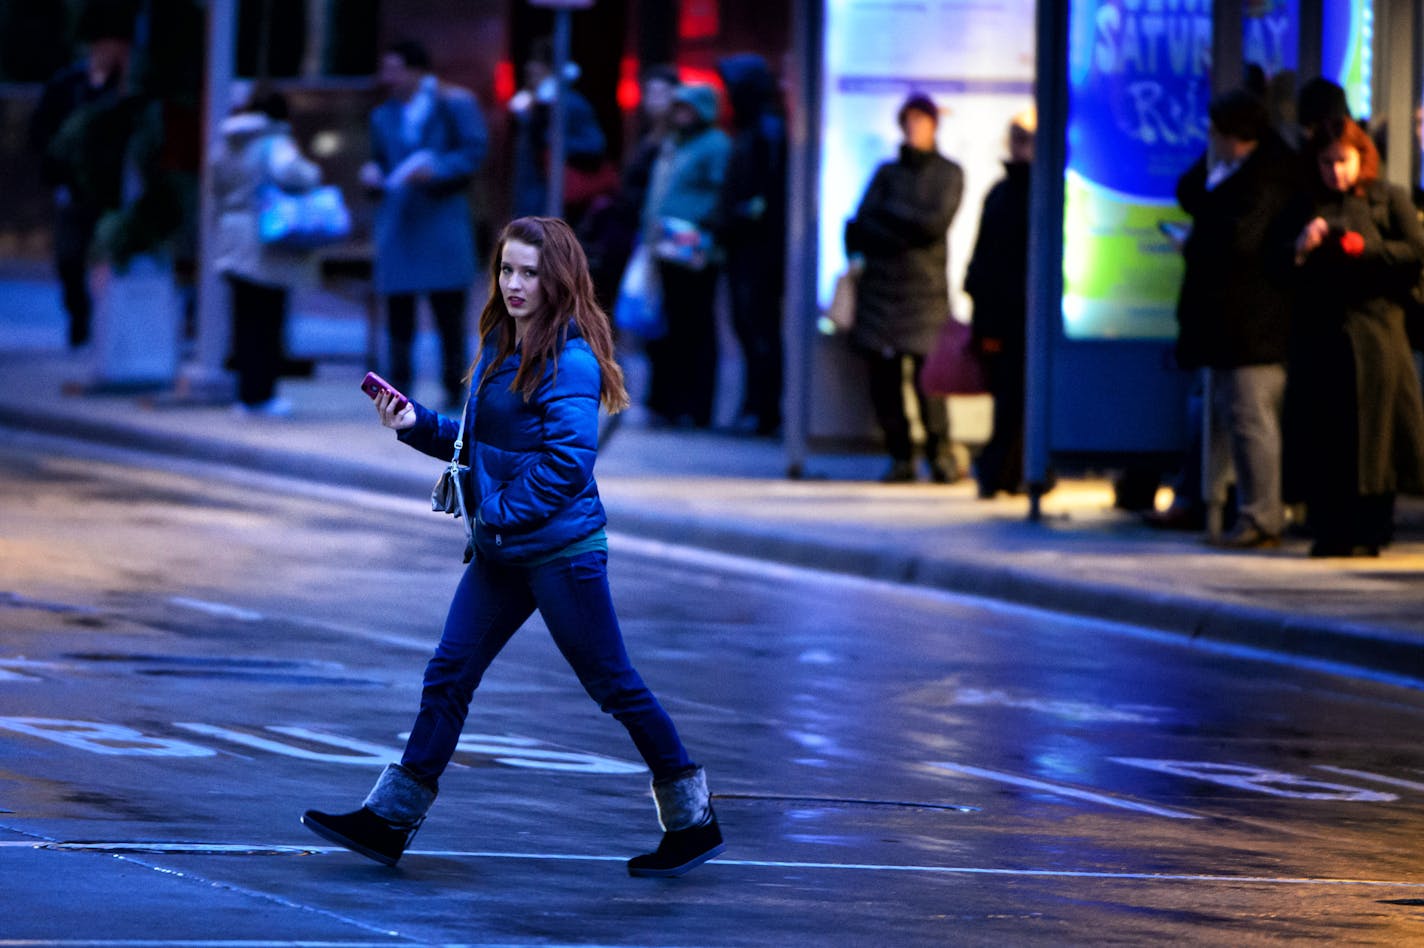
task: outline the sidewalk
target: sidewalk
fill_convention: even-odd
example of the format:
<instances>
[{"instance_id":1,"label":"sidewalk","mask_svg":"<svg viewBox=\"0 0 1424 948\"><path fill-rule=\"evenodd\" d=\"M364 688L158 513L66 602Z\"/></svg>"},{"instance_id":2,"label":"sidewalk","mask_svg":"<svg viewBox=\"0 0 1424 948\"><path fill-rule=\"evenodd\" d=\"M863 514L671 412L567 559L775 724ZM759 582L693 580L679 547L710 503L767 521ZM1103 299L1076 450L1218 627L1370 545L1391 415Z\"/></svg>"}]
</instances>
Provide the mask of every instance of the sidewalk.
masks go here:
<instances>
[{"instance_id":1,"label":"sidewalk","mask_svg":"<svg viewBox=\"0 0 1424 948\"><path fill-rule=\"evenodd\" d=\"M1401 502L1399 540L1378 560L1310 560L1305 540L1289 540L1277 552L1229 553L1208 549L1196 535L1158 533L1111 507L1111 487L1104 479L1067 479L1044 500L1044 521L1029 524L1025 498L976 499L973 486L881 485L870 481L882 465L876 456L812 456L806 480L788 480L784 450L778 443L720 435L645 430L631 420L608 438L597 467L613 534L628 535L871 578L981 595L1032 606L1364 667L1386 675L1424 680L1424 501ZM65 395L66 383L85 378L84 363L53 348L16 350L11 337L0 332L0 374L8 397L0 401L0 426L26 429L409 496L418 517L440 465L400 445L376 423L368 401L356 386L364 370L355 356L320 363L315 378L282 383L295 411L289 419L239 418L226 406L187 405L140 395Z\"/></svg>"}]
</instances>

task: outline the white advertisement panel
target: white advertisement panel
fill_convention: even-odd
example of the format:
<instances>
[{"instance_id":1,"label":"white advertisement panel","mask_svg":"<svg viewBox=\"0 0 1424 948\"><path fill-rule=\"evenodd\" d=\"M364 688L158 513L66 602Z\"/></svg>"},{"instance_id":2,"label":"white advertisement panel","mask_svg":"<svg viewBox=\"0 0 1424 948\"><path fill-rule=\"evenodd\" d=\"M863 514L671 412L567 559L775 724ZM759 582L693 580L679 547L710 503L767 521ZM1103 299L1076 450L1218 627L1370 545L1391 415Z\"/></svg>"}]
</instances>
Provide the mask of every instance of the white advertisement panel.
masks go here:
<instances>
[{"instance_id":1,"label":"white advertisement panel","mask_svg":"<svg viewBox=\"0 0 1424 948\"><path fill-rule=\"evenodd\" d=\"M966 193L950 233L950 281L953 312L962 319L969 317L968 303L962 295L963 274L972 250L984 194L1002 177L1008 123L1014 115L1033 104L1034 34L1034 0L826 0L819 208L818 298L822 309L828 305L836 276L845 266L843 227L853 214L877 164L895 157L902 137L895 118L902 102L912 91L929 94L940 108L939 151L963 166Z\"/></svg>"}]
</instances>

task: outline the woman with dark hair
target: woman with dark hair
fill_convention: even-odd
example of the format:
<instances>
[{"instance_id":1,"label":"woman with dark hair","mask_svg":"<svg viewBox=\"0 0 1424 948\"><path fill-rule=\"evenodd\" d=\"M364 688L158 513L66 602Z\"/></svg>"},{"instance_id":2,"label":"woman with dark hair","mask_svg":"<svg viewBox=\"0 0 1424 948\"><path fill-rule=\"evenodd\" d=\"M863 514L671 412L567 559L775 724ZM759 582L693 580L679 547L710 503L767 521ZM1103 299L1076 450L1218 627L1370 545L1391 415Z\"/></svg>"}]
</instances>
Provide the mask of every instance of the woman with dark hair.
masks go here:
<instances>
[{"instance_id":1,"label":"woman with dark hair","mask_svg":"<svg viewBox=\"0 0 1424 948\"><path fill-rule=\"evenodd\" d=\"M664 835L656 852L630 859L627 870L634 876L678 876L723 851L703 769L691 760L672 721L629 661L608 588L606 519L594 478L600 403L614 413L629 405L621 371L614 359L610 321L598 305L582 247L567 224L557 218L517 218L502 233L492 258L491 293L479 320L481 347L469 375L472 385L462 424L394 394L375 397L380 423L397 431L399 440L432 456L449 459L463 441L462 463L470 465L461 507L472 530L465 574L457 588L439 644L426 669L421 704L401 762L387 767L359 810L337 816L309 810L301 819L313 832L384 864L394 865L406 849L436 796L438 780L453 756L473 693L496 655L536 609L590 697L624 726L652 773L652 787Z\"/></svg>"},{"instance_id":2,"label":"woman with dark hair","mask_svg":"<svg viewBox=\"0 0 1424 948\"><path fill-rule=\"evenodd\" d=\"M1424 491L1424 408L1404 326L1403 305L1418 282L1424 258L1424 234L1406 191L1379 180L1379 155L1369 135L1350 119L1341 119L1323 128L1307 149L1319 175L1295 245L1299 295L1295 313L1287 401L1288 487L1306 503L1315 540L1311 556L1376 556L1392 537L1395 494Z\"/></svg>"}]
</instances>

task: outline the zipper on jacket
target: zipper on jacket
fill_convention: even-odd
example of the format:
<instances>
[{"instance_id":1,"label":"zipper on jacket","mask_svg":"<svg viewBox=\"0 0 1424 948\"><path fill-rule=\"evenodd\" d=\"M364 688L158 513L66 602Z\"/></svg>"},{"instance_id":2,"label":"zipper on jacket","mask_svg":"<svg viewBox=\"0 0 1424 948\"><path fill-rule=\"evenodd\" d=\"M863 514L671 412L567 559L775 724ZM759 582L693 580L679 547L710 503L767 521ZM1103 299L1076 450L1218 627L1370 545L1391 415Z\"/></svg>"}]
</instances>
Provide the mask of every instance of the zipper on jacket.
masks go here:
<instances>
[{"instance_id":1,"label":"zipper on jacket","mask_svg":"<svg viewBox=\"0 0 1424 948\"><path fill-rule=\"evenodd\" d=\"M495 543L496 547L502 547L502 534L497 533L495 536Z\"/></svg>"}]
</instances>

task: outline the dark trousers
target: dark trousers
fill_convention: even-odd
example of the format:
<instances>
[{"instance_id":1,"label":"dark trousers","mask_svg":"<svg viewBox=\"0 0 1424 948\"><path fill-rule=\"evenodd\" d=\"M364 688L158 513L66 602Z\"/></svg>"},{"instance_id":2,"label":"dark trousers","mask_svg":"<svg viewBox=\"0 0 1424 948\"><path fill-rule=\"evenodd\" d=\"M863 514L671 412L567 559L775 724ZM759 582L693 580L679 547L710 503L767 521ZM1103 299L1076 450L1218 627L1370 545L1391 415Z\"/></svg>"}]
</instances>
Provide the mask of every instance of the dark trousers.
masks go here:
<instances>
[{"instance_id":1,"label":"dark trousers","mask_svg":"<svg viewBox=\"0 0 1424 948\"><path fill-rule=\"evenodd\" d=\"M260 284L229 274L227 278L231 292L233 363L238 376L238 398L242 404L252 406L266 402L273 397L284 353L284 336L289 294L285 288Z\"/></svg>"},{"instance_id":2,"label":"dark trousers","mask_svg":"<svg viewBox=\"0 0 1424 948\"><path fill-rule=\"evenodd\" d=\"M462 290L430 291L428 297L436 326L441 340L441 381L450 404L463 403L466 393L463 381L469 359L466 320L467 293ZM410 394L414 380L413 359L412 354L416 322L416 294L393 294L386 298L389 338L390 382L400 391Z\"/></svg>"},{"instance_id":3,"label":"dark trousers","mask_svg":"<svg viewBox=\"0 0 1424 948\"><path fill-rule=\"evenodd\" d=\"M713 418L718 352L715 312L715 298L718 268L709 266L700 271L665 263L659 263L663 309L668 330L664 337L648 344L647 351L651 365L648 406L654 413L672 422L690 421L695 427L710 428Z\"/></svg>"},{"instance_id":4,"label":"dark trousers","mask_svg":"<svg viewBox=\"0 0 1424 948\"><path fill-rule=\"evenodd\" d=\"M948 410L943 398L927 396L919 384L919 376L926 356L895 353L890 355L864 350L860 351L867 364L870 396L874 412L883 435L887 453L895 462L911 462L913 455L911 429L904 396L904 361L910 360L912 368L912 383L926 437L925 456L931 461L942 460L949 448L949 429Z\"/></svg>"},{"instance_id":5,"label":"dark trousers","mask_svg":"<svg viewBox=\"0 0 1424 948\"><path fill-rule=\"evenodd\" d=\"M692 765L670 718L631 664L626 652L607 583L606 551L591 551L532 567L493 564L476 555L459 582L437 650L426 668L419 712L401 762L417 779L433 788L455 752L471 699L491 661L537 608L555 643L590 697L625 727L655 780L674 777Z\"/></svg>"},{"instance_id":6,"label":"dark trousers","mask_svg":"<svg viewBox=\"0 0 1424 948\"><path fill-rule=\"evenodd\" d=\"M89 257L94 237L98 214L91 208L70 204L59 207L55 221L54 244L56 273L60 283L63 303L68 316L68 343L71 349L88 343L91 333L93 305L89 282Z\"/></svg>"},{"instance_id":7,"label":"dark trousers","mask_svg":"<svg viewBox=\"0 0 1424 948\"><path fill-rule=\"evenodd\" d=\"M776 257L775 248L752 246L743 251L731 249L727 269L731 303L732 325L743 353L745 368L744 394L739 414L755 419L757 432L764 434L773 433L780 426L783 382L782 293L778 276L780 262Z\"/></svg>"},{"instance_id":8,"label":"dark trousers","mask_svg":"<svg viewBox=\"0 0 1424 948\"><path fill-rule=\"evenodd\" d=\"M998 491L1017 492L1023 480L1025 389L1025 355L1020 352L1005 352L984 356L983 361L986 369L988 388L993 400L992 427L991 437L982 449L976 461L975 468L979 491L988 495Z\"/></svg>"}]
</instances>

